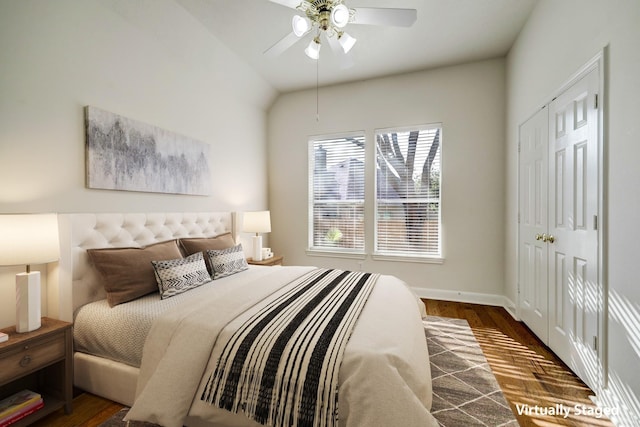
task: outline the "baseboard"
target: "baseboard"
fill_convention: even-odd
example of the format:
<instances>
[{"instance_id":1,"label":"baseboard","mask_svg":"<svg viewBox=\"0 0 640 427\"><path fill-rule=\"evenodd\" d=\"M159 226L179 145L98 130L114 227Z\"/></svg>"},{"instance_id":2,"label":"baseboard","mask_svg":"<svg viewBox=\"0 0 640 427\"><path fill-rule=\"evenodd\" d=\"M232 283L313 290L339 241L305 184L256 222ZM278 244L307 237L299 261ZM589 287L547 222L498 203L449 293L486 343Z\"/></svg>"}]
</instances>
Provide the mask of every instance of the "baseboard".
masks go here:
<instances>
[{"instance_id":1,"label":"baseboard","mask_svg":"<svg viewBox=\"0 0 640 427\"><path fill-rule=\"evenodd\" d=\"M616 426L624 427L640 425L640 409L638 406L638 401L634 399L633 393L626 389L629 387L614 374L610 379L609 388L602 390L598 393L592 399L602 411L613 423Z\"/></svg>"},{"instance_id":2,"label":"baseboard","mask_svg":"<svg viewBox=\"0 0 640 427\"><path fill-rule=\"evenodd\" d=\"M477 304L503 307L515 320L519 320L516 315L516 311L515 304L508 298L502 295L489 294L469 292L444 290L420 288L415 288L414 286L413 290L416 294L420 298Z\"/></svg>"},{"instance_id":3,"label":"baseboard","mask_svg":"<svg viewBox=\"0 0 640 427\"><path fill-rule=\"evenodd\" d=\"M515 305L509 298L505 297L504 297L508 304L504 306L505 310L511 315L513 319L519 322L522 320L518 317L517 313L517 309Z\"/></svg>"}]
</instances>

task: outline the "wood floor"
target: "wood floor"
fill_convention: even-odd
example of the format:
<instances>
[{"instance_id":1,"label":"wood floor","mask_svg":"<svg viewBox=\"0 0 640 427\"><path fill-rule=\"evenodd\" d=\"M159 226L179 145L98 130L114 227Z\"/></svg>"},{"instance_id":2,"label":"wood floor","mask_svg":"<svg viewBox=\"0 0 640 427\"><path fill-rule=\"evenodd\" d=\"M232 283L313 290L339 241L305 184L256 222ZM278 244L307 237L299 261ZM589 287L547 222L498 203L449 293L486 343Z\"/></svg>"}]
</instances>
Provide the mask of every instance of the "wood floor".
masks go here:
<instances>
[{"instance_id":1,"label":"wood floor","mask_svg":"<svg viewBox=\"0 0 640 427\"><path fill-rule=\"evenodd\" d=\"M549 427L557 426L614 427L609 421L603 418L596 418L595 408L589 398L592 393L586 385L580 380L542 343L522 324L516 321L502 308L471 304L429 300L424 300L429 315L467 319L518 421L522 427L536 426ZM99 425L121 409L122 405L85 393L79 393L74 400L74 409L72 415L66 415L61 410L33 425L36 427L93 427ZM567 418L543 413L561 404L572 409ZM518 406L533 409L540 408L540 413L518 414ZM577 406L591 412L586 415L577 414L573 409Z\"/></svg>"},{"instance_id":2,"label":"wood floor","mask_svg":"<svg viewBox=\"0 0 640 427\"><path fill-rule=\"evenodd\" d=\"M612 423L603 417L598 418L596 408L590 400L591 390L578 378L523 324L514 320L510 314L502 308L480 305L429 300L424 300L429 315L466 319L470 325L514 414L522 427L537 426L551 427L556 426L613 427ZM557 408L560 404L571 410L567 418L548 414L548 408ZM541 410L537 413L518 415L518 407L535 409L536 405Z\"/></svg>"},{"instance_id":3,"label":"wood floor","mask_svg":"<svg viewBox=\"0 0 640 427\"><path fill-rule=\"evenodd\" d=\"M79 392L73 402L73 412L67 416L62 409L46 417L31 425L31 427L97 427L124 407L119 404L91 394Z\"/></svg>"}]
</instances>

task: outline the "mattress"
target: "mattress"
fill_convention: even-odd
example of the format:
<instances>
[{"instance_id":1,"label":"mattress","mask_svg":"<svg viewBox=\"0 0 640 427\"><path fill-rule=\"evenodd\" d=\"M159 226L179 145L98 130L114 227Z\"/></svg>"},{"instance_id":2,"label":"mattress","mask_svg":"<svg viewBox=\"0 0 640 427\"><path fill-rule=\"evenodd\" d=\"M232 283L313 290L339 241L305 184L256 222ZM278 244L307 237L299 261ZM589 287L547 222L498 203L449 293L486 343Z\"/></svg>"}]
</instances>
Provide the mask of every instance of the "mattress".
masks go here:
<instances>
[{"instance_id":1,"label":"mattress","mask_svg":"<svg viewBox=\"0 0 640 427\"><path fill-rule=\"evenodd\" d=\"M229 287L237 280L237 276L230 276L213 281L184 293L165 299L160 299L159 293L153 293L129 302L111 308L105 299L96 301L80 307L75 313L74 326L74 350L126 364L137 368L141 365L144 343L154 321L167 311L183 304L187 305L200 299L203 295L212 293L221 295L227 292ZM242 278L249 278L258 277L266 272L270 267L251 266L242 274Z\"/></svg>"}]
</instances>

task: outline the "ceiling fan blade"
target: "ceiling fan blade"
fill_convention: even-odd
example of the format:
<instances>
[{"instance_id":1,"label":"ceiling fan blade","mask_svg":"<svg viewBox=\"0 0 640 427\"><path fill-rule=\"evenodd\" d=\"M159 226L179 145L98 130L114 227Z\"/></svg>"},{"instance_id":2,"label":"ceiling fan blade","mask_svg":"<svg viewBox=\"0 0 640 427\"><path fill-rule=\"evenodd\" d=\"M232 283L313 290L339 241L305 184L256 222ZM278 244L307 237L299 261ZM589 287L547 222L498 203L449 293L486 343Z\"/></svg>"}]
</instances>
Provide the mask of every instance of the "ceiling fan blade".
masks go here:
<instances>
[{"instance_id":1,"label":"ceiling fan blade","mask_svg":"<svg viewBox=\"0 0 640 427\"><path fill-rule=\"evenodd\" d=\"M263 52L264 55L270 58L278 56L291 47L302 38L295 35L292 31L277 42L272 46Z\"/></svg>"},{"instance_id":2,"label":"ceiling fan blade","mask_svg":"<svg viewBox=\"0 0 640 427\"><path fill-rule=\"evenodd\" d=\"M417 18L417 10L413 9L385 8L355 8L355 14L352 23L357 24L380 25L407 27L413 26Z\"/></svg>"},{"instance_id":3,"label":"ceiling fan blade","mask_svg":"<svg viewBox=\"0 0 640 427\"><path fill-rule=\"evenodd\" d=\"M299 5L300 5L307 2L304 0L269 0L272 2L287 7L294 9L297 9Z\"/></svg>"},{"instance_id":4,"label":"ceiling fan blade","mask_svg":"<svg viewBox=\"0 0 640 427\"><path fill-rule=\"evenodd\" d=\"M325 37L329 44L331 49L338 58L339 59L340 67L343 69L351 68L354 64L353 57L349 53L345 53L337 38L335 37Z\"/></svg>"}]
</instances>

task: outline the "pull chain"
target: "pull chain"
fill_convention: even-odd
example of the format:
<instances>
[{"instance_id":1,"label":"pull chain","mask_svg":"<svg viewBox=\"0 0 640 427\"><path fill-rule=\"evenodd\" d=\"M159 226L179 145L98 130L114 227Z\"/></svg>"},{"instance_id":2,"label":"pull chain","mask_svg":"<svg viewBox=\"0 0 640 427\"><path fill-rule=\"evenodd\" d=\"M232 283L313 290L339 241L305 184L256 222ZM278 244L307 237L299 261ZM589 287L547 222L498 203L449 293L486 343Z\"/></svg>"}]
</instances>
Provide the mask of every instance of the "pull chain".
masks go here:
<instances>
[{"instance_id":1,"label":"pull chain","mask_svg":"<svg viewBox=\"0 0 640 427\"><path fill-rule=\"evenodd\" d=\"M316 121L319 122L319 59L320 58L316 59Z\"/></svg>"}]
</instances>

